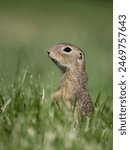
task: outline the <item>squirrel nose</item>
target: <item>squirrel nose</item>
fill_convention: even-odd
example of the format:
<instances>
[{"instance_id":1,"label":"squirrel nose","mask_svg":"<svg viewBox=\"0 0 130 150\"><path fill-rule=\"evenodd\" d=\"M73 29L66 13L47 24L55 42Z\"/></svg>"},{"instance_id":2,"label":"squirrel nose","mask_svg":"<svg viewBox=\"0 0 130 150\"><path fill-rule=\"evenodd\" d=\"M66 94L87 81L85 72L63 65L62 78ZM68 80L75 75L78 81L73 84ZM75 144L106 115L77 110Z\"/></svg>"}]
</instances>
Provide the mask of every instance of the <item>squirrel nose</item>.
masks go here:
<instances>
[{"instance_id":1,"label":"squirrel nose","mask_svg":"<svg viewBox=\"0 0 130 150\"><path fill-rule=\"evenodd\" d=\"M50 55L50 51L47 51L48 55Z\"/></svg>"}]
</instances>

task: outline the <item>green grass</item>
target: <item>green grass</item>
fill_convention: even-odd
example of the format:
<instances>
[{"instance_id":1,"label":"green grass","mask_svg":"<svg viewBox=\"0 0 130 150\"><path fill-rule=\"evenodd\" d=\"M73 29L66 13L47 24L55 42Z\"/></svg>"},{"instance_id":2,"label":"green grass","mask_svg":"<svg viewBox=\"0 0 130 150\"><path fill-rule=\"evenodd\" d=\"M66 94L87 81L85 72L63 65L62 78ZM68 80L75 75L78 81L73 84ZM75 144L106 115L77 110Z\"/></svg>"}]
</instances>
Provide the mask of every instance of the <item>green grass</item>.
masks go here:
<instances>
[{"instance_id":1,"label":"green grass","mask_svg":"<svg viewBox=\"0 0 130 150\"><path fill-rule=\"evenodd\" d=\"M95 111L94 115L90 120L84 121L79 121L75 127L72 116L72 111L65 106L61 109L50 99L48 89L44 87L40 86L40 79L34 79L30 73L26 70L22 78L21 78L5 90L9 92L4 92L2 88L0 91L0 132L1 136L0 143L0 149L4 150L8 149L13 150L17 149L21 150L28 149L32 150L33 149L45 149L49 150L53 149L55 150L59 149L84 150L112 150L112 108L111 97L108 97L106 100L101 97L102 92L100 91L95 102ZM5 93L5 95L2 94Z\"/></svg>"},{"instance_id":2,"label":"green grass","mask_svg":"<svg viewBox=\"0 0 130 150\"><path fill-rule=\"evenodd\" d=\"M112 68L112 4L111 0L88 1L81 0L61 1L57 0L53 2L49 0L45 2L40 0L36 1L1 1L0 4L0 150L29 150L80 150L112 150ZM88 84L91 97L95 106L95 112L93 118L84 122L80 120L76 126L72 118L72 111L63 105L62 110L55 104L51 98L51 94L56 91L59 85L61 73L53 62L47 57L47 49L53 45L60 42L68 42L78 46L83 50L86 55L87 69L89 79Z\"/></svg>"}]
</instances>

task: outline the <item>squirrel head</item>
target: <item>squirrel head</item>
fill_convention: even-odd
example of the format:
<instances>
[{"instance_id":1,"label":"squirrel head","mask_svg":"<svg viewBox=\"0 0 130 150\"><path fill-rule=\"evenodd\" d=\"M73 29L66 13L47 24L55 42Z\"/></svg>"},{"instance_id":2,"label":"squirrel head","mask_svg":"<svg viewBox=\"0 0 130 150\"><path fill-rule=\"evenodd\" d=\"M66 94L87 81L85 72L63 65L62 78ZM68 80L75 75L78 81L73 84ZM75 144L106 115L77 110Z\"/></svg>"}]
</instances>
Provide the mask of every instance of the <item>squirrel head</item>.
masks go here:
<instances>
[{"instance_id":1,"label":"squirrel head","mask_svg":"<svg viewBox=\"0 0 130 150\"><path fill-rule=\"evenodd\" d=\"M61 68L61 70L65 71L68 70L72 70L76 68L78 68L78 70L84 66L85 62L85 56L81 49L76 46L73 45L68 43L60 43L52 47L47 51L49 56L56 65Z\"/></svg>"}]
</instances>

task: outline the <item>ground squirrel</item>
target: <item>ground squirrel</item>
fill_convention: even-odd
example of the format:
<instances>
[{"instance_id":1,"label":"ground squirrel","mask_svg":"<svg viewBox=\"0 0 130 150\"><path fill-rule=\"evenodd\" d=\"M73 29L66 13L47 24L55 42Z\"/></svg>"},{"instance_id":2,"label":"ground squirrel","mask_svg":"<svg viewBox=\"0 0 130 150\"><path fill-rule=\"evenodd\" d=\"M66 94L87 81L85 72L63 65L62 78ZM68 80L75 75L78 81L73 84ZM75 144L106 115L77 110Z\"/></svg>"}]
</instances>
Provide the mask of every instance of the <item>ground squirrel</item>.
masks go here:
<instances>
[{"instance_id":1,"label":"ground squirrel","mask_svg":"<svg viewBox=\"0 0 130 150\"><path fill-rule=\"evenodd\" d=\"M59 43L51 48L47 51L49 56L52 60L62 71L63 75L61 79L61 83L59 88L57 92L55 93L54 94L53 98L58 99L63 98L71 103L73 99L76 99L77 104L80 110L81 116L84 117L89 116L93 111L93 104L91 98L89 94L88 88L87 86L88 76L86 72L85 57L85 55L81 49L71 44L65 43Z\"/></svg>"}]
</instances>

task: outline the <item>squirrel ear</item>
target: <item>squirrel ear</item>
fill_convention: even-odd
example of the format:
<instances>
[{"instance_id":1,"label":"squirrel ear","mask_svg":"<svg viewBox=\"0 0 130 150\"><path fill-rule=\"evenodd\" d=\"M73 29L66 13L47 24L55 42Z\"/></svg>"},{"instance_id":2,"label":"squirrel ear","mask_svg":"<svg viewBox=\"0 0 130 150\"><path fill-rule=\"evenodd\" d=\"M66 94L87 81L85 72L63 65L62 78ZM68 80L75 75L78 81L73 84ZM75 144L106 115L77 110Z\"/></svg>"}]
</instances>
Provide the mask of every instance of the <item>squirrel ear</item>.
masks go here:
<instances>
[{"instance_id":1,"label":"squirrel ear","mask_svg":"<svg viewBox=\"0 0 130 150\"><path fill-rule=\"evenodd\" d=\"M81 53L79 53L80 55L79 59L82 59L83 57L83 53L79 52Z\"/></svg>"},{"instance_id":2,"label":"squirrel ear","mask_svg":"<svg viewBox=\"0 0 130 150\"><path fill-rule=\"evenodd\" d=\"M81 63L83 62L83 53L81 51L79 54L78 62Z\"/></svg>"}]
</instances>

